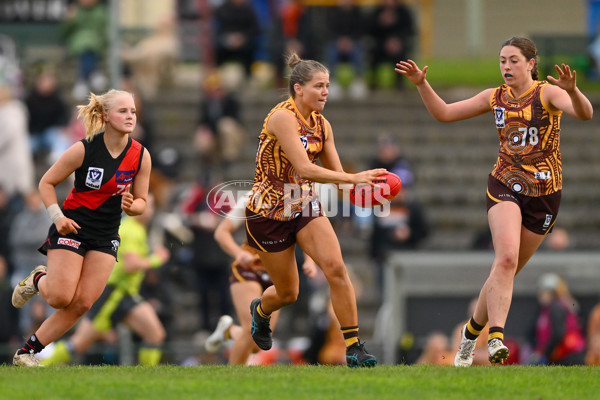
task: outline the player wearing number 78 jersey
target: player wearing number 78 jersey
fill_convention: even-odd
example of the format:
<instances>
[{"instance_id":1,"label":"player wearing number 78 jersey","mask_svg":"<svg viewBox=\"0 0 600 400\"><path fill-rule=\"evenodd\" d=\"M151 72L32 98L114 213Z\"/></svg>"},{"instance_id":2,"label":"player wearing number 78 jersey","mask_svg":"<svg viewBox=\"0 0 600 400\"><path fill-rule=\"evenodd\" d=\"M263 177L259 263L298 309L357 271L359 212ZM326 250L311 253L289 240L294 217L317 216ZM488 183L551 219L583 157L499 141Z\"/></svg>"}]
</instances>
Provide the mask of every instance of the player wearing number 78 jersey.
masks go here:
<instances>
[{"instance_id":1,"label":"player wearing number 78 jersey","mask_svg":"<svg viewBox=\"0 0 600 400\"><path fill-rule=\"evenodd\" d=\"M38 251L47 255L47 266L38 266L16 286L13 292L12 303L18 309L39 292L47 303L56 310L14 355L12 364L24 366L40 366L34 355L67 332L92 305L102 293L115 263L120 240L118 232L123 210L129 217L142 214L146 206L151 166L150 155L141 145L130 137L136 126L136 110L133 96L126 91L112 90L102 95L91 94L89 103L78 107L85 126L86 138L72 145L43 176L39 185L40 194L53 222L49 230L48 237ZM69 177L73 172L75 176L74 188L63 203L62 210L58 205L56 186Z\"/></svg>"},{"instance_id":2,"label":"player wearing number 78 jersey","mask_svg":"<svg viewBox=\"0 0 600 400\"><path fill-rule=\"evenodd\" d=\"M428 111L438 120L444 122L458 121L491 112L500 138L499 156L488 181L487 200L488 220L492 236L495 257L490 274L481 290L473 316L463 328L461 343L455 358L455 366L471 366L476 339L485 326L489 324L488 348L490 362L502 363L508 358L509 350L503 343L504 328L511 302L514 277L527 263L554 225L558 211L562 188L562 176L559 146L560 119L563 112L577 119L588 120L592 118L593 110L591 103L576 86L576 73L567 65L555 66L559 78L546 77L552 84L538 80L538 53L534 43L525 37L512 37L503 43L500 50L499 65L505 84L497 88L485 90L468 99L448 104L438 96L426 80L427 65L421 70L413 60L401 61L396 65L396 71L414 83Z\"/></svg>"}]
</instances>

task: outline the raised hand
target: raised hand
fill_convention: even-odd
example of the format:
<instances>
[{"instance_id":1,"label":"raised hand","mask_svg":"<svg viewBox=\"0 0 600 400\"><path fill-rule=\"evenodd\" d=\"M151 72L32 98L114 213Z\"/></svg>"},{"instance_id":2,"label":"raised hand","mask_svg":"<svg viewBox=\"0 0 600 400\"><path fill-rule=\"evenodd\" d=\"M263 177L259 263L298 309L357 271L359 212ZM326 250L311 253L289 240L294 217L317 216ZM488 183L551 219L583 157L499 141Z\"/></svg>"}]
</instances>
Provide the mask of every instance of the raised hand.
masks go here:
<instances>
[{"instance_id":1,"label":"raised hand","mask_svg":"<svg viewBox=\"0 0 600 400\"><path fill-rule=\"evenodd\" d=\"M406 61L401 61L396 64L395 71L407 77L413 84L418 85L424 82L426 78L426 73L428 69L428 66L426 66L421 70L413 60L410 59Z\"/></svg>"},{"instance_id":2,"label":"raised hand","mask_svg":"<svg viewBox=\"0 0 600 400\"><path fill-rule=\"evenodd\" d=\"M557 70L559 78L557 79L549 75L547 77L548 81L568 92L575 90L576 86L576 71L571 69L569 65L562 63L561 66L555 65L555 69Z\"/></svg>"}]
</instances>

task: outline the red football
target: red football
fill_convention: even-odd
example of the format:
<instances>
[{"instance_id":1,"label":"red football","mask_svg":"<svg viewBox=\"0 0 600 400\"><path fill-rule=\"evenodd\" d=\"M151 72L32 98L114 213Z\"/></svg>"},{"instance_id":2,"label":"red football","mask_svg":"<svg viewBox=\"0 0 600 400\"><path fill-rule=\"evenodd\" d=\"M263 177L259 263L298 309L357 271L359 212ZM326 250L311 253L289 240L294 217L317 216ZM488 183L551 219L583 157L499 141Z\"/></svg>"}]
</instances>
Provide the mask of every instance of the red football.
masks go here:
<instances>
[{"instance_id":1,"label":"red football","mask_svg":"<svg viewBox=\"0 0 600 400\"><path fill-rule=\"evenodd\" d=\"M381 180L375 181L375 185L364 184L356 185L350 192L350 201L354 204L362 208L370 208L381 204L394 198L400 191L402 184L400 179L395 173L388 172L380 176Z\"/></svg>"}]
</instances>

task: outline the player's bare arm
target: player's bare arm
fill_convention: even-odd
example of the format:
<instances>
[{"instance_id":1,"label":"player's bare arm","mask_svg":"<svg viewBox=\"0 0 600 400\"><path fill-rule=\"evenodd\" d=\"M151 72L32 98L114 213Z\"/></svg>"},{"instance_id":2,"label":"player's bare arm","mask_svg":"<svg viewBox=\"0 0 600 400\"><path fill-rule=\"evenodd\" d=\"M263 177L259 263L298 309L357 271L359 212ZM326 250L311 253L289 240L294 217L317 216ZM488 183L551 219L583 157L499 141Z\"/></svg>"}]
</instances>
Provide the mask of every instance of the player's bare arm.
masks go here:
<instances>
[{"instance_id":1,"label":"player's bare arm","mask_svg":"<svg viewBox=\"0 0 600 400\"><path fill-rule=\"evenodd\" d=\"M130 216L134 216L142 214L145 210L149 187L149 179L151 168L151 157L148 151L144 151L141 165L139 170L134 179L131 192L127 191L123 194L121 207L126 214Z\"/></svg>"},{"instance_id":2,"label":"player's bare arm","mask_svg":"<svg viewBox=\"0 0 600 400\"><path fill-rule=\"evenodd\" d=\"M343 172L331 170L311 163L305 150L298 138L297 131L297 123L294 117L283 110L278 110L271 116L267 125L267 130L272 134L277 137L286 155L296 170L299 176L303 178L322 183L350 183L354 184L363 183L372 183L378 175L385 173L384 169L371 170L356 174L350 174Z\"/></svg>"},{"instance_id":3,"label":"player's bare arm","mask_svg":"<svg viewBox=\"0 0 600 400\"><path fill-rule=\"evenodd\" d=\"M60 184L78 168L82 165L85 153L84 145L80 142L76 142L60 156L60 158L49 169L43 176L40 181L38 188L44 204L47 208L53 205L55 208L58 202L55 187ZM78 233L77 229L82 228L73 220L64 216L54 222L59 233L63 235L71 233Z\"/></svg>"},{"instance_id":4,"label":"player's bare arm","mask_svg":"<svg viewBox=\"0 0 600 400\"><path fill-rule=\"evenodd\" d=\"M481 115L490 110L489 103L489 98L493 89L487 89L468 99L453 103L448 104L438 95L430 85L426 78L428 67L427 65L421 70L413 60L397 62L395 71L407 77L411 82L415 84L420 95L426 107L432 116L437 120L441 122L452 122L466 119Z\"/></svg>"}]
</instances>

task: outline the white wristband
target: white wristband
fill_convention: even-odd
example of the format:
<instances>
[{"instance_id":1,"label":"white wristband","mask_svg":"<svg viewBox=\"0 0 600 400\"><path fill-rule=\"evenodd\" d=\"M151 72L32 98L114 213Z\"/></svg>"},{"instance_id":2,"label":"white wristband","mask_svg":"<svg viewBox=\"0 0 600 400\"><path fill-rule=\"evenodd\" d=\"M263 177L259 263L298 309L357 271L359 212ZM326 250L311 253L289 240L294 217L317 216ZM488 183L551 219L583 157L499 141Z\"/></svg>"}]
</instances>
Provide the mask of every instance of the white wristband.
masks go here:
<instances>
[{"instance_id":1,"label":"white wristband","mask_svg":"<svg viewBox=\"0 0 600 400\"><path fill-rule=\"evenodd\" d=\"M48 214L49 214L53 223L56 224L57 221L64 217L64 215L58 204L55 203L47 207Z\"/></svg>"}]
</instances>

